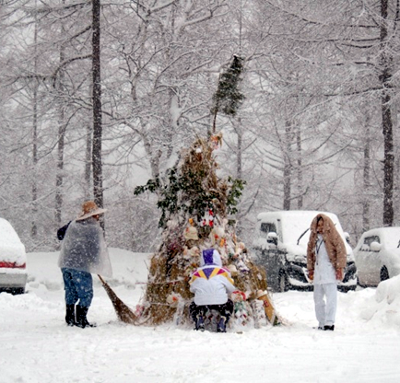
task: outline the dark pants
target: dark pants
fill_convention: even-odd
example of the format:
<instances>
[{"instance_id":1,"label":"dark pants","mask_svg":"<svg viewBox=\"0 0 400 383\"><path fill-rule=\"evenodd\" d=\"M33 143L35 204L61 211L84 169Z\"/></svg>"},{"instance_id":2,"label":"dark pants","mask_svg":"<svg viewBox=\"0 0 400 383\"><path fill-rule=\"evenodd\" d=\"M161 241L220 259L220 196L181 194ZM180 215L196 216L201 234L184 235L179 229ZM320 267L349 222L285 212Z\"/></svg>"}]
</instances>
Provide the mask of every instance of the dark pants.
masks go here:
<instances>
[{"instance_id":1,"label":"dark pants","mask_svg":"<svg viewBox=\"0 0 400 383\"><path fill-rule=\"evenodd\" d=\"M65 297L66 305L75 305L79 301L79 305L83 307L89 307L92 301L93 297L93 283L91 274L87 272L73 269L65 268L61 269L63 276L65 293Z\"/></svg>"},{"instance_id":2,"label":"dark pants","mask_svg":"<svg viewBox=\"0 0 400 383\"><path fill-rule=\"evenodd\" d=\"M217 305L206 305L200 306L196 305L193 301L190 305L189 308L190 315L194 322L196 322L197 316L201 314L204 318L205 317L208 311L214 310L218 312L221 316L226 318L225 322L226 324L229 320L230 316L232 315L234 306L232 301L228 299L228 300L225 304Z\"/></svg>"}]
</instances>

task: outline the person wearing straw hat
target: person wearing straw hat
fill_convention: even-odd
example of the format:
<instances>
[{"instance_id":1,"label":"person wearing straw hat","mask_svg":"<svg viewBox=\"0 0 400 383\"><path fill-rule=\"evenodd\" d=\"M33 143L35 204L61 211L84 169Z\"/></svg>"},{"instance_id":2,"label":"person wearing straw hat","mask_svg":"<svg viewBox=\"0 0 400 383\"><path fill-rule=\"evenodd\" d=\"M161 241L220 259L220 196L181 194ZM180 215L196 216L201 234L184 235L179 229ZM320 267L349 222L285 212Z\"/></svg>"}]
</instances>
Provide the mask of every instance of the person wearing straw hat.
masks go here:
<instances>
[{"instance_id":1,"label":"person wearing straw hat","mask_svg":"<svg viewBox=\"0 0 400 383\"><path fill-rule=\"evenodd\" d=\"M59 239L63 239L58 264L62 272L64 283L66 307L66 323L70 326L77 326L82 328L89 327L95 326L87 321L87 314L93 298L93 283L91 273L100 274L104 276L110 277L112 273L111 265L107 248L104 238L103 231L99 223L99 218L106 210L98 207L93 201L87 201L83 203L81 212L78 217L67 225L61 238L58 232Z\"/></svg>"}]
</instances>

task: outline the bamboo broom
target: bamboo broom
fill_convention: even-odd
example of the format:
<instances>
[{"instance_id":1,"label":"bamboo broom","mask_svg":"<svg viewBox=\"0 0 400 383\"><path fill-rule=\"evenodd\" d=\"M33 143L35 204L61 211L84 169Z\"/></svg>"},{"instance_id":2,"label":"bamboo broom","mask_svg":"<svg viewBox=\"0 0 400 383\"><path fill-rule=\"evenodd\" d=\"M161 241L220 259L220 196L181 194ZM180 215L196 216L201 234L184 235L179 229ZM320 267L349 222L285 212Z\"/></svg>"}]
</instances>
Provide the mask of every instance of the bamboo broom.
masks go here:
<instances>
[{"instance_id":1,"label":"bamboo broom","mask_svg":"<svg viewBox=\"0 0 400 383\"><path fill-rule=\"evenodd\" d=\"M131 310L115 293L108 284L104 280L99 274L98 276L103 286L112 302L113 305L118 318L121 321L128 324L136 324L138 319L136 315Z\"/></svg>"}]
</instances>

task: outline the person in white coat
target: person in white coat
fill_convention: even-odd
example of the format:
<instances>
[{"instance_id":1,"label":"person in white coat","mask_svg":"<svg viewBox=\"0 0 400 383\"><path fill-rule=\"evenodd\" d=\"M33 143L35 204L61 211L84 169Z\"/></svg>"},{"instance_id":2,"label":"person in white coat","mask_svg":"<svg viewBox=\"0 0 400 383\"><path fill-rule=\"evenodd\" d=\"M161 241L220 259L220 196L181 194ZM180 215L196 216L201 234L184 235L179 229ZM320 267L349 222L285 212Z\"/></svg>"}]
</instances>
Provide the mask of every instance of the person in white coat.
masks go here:
<instances>
[{"instance_id":1,"label":"person in white coat","mask_svg":"<svg viewBox=\"0 0 400 383\"><path fill-rule=\"evenodd\" d=\"M343 270L346 265L346 249L344 243L330 218L323 214L318 214L314 219L311 225L311 232L307 250L307 264L309 279L313 281L314 293L313 292L316 317L318 321L318 329L334 331L337 306L337 282L343 279Z\"/></svg>"},{"instance_id":2,"label":"person in white coat","mask_svg":"<svg viewBox=\"0 0 400 383\"><path fill-rule=\"evenodd\" d=\"M195 324L195 330L204 330L204 319L207 311L215 310L220 313L220 318L217 328L217 332L226 332L226 326L233 311L233 302L229 299L229 295L236 290L230 274L228 270L222 267L220 255L217 250L211 248L202 251L200 262L200 267L193 273L190 282L190 291L195 294L194 300L189 307L190 314Z\"/></svg>"}]
</instances>

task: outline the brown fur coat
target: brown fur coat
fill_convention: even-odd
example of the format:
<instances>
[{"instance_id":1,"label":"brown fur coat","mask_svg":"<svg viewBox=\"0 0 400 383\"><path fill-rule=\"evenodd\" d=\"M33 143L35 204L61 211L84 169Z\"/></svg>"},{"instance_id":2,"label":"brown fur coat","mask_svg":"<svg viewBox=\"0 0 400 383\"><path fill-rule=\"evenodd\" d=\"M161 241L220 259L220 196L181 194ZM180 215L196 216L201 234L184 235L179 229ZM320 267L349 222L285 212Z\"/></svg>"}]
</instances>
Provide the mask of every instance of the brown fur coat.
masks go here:
<instances>
[{"instance_id":1,"label":"brown fur coat","mask_svg":"<svg viewBox=\"0 0 400 383\"><path fill-rule=\"evenodd\" d=\"M336 229L334 224L330 218L323 214L318 214L312 221L310 229L311 230L310 237L307 248L307 268L310 272L314 270L314 265L316 260L315 249L317 238L317 221L320 216L323 219L324 225L323 237L326 249L331 263L336 271L337 270L345 268L347 261L347 254L345 245L337 230Z\"/></svg>"}]
</instances>

